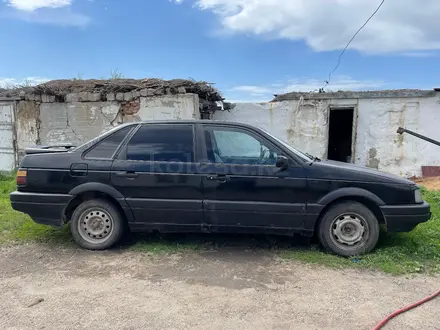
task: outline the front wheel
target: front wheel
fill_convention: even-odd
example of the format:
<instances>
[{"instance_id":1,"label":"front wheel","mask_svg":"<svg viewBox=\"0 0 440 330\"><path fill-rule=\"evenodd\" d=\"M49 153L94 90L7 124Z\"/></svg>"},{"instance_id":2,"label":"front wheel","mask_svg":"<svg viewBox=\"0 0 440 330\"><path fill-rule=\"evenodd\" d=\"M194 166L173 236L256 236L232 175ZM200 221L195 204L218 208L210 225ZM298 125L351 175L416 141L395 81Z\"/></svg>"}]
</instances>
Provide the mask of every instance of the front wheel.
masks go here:
<instances>
[{"instance_id":1,"label":"front wheel","mask_svg":"<svg viewBox=\"0 0 440 330\"><path fill-rule=\"evenodd\" d=\"M81 247L92 250L103 250L109 248L118 242L122 238L124 231L124 218L118 209L111 203L102 199L87 200L78 206L73 213L70 224L70 228L74 239Z\"/></svg>"},{"instance_id":2,"label":"front wheel","mask_svg":"<svg viewBox=\"0 0 440 330\"><path fill-rule=\"evenodd\" d=\"M374 249L379 239L380 227L377 219L372 211L361 203L352 201L346 201L333 206L322 216L318 229L318 236L321 244L328 252L342 256L349 257L368 253Z\"/></svg>"}]
</instances>

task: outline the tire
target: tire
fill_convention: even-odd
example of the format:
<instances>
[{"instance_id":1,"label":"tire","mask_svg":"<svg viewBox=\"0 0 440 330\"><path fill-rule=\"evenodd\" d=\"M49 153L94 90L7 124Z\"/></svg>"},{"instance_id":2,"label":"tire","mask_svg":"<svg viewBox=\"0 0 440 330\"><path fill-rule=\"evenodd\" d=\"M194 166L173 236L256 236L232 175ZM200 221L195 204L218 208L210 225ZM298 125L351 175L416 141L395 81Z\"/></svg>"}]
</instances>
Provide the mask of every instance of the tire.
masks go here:
<instances>
[{"instance_id":1,"label":"tire","mask_svg":"<svg viewBox=\"0 0 440 330\"><path fill-rule=\"evenodd\" d=\"M327 252L345 257L350 257L369 253L374 249L378 241L380 232L380 227L377 218L371 210L361 203L352 201L346 201L337 204L328 209L320 220L318 228L318 237L321 244Z\"/></svg>"},{"instance_id":2,"label":"tire","mask_svg":"<svg viewBox=\"0 0 440 330\"><path fill-rule=\"evenodd\" d=\"M112 203L102 199L87 200L78 206L73 213L70 223L70 227L73 238L83 248L91 250L104 250L111 247L121 240L125 230L125 223L124 218L121 213Z\"/></svg>"}]
</instances>

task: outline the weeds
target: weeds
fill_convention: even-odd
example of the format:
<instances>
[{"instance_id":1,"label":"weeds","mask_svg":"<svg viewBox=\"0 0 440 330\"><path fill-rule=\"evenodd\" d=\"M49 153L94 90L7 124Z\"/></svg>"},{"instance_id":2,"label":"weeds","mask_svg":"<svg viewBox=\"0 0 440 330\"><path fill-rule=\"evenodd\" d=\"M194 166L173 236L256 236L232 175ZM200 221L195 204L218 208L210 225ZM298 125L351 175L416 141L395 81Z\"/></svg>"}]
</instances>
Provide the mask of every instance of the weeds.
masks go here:
<instances>
[{"instance_id":1,"label":"weeds","mask_svg":"<svg viewBox=\"0 0 440 330\"><path fill-rule=\"evenodd\" d=\"M433 215L431 220L418 226L411 233L388 234L382 233L378 246L373 252L365 256L349 259L339 257L327 254L321 251L319 247L307 245L301 246L293 245L293 240L285 237L224 235L190 235L186 234L157 236L151 235L134 235L126 242L122 244L122 248L140 252L157 253L171 253L230 248L247 249L257 249L274 252L285 259L291 259L338 268L378 269L388 273L396 274L417 273L440 273L440 191L430 191L423 189L424 198L431 204L431 210ZM15 189L14 178L9 175L0 173L0 245L33 242L41 242L65 246L70 245L74 246L68 227L54 228L34 223L28 216L12 210L9 200L9 193Z\"/></svg>"}]
</instances>

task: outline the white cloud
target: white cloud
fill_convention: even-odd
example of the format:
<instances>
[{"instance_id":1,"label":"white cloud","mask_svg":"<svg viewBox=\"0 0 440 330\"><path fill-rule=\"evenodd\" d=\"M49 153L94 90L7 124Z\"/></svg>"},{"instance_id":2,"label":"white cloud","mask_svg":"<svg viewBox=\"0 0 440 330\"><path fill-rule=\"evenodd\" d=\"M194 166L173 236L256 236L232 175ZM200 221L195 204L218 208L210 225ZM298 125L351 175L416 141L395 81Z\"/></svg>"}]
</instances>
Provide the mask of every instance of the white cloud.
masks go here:
<instances>
[{"instance_id":1,"label":"white cloud","mask_svg":"<svg viewBox=\"0 0 440 330\"><path fill-rule=\"evenodd\" d=\"M381 1L363 0L194 0L198 9L212 11L219 19L224 29L238 33L294 40L304 40L314 51L325 51L342 49L360 26L364 23L377 7ZM386 1L378 13L361 32L350 46L350 48L367 53L394 53L435 50L440 49L440 0L401 0L399 1Z\"/></svg>"},{"instance_id":2,"label":"white cloud","mask_svg":"<svg viewBox=\"0 0 440 330\"><path fill-rule=\"evenodd\" d=\"M303 79L294 79L281 83L275 83L267 85L250 85L236 86L227 91L226 92L227 99L238 100L249 102L259 102L270 101L273 97L274 94L282 94L292 92L310 92L317 91L325 85L321 80L307 78ZM326 88L326 92L333 91L345 91L374 90L382 88L386 85L384 81L357 80L344 76L337 76L332 79L332 84Z\"/></svg>"},{"instance_id":3,"label":"white cloud","mask_svg":"<svg viewBox=\"0 0 440 330\"><path fill-rule=\"evenodd\" d=\"M245 85L243 86L237 86L232 89L235 91L249 93L251 94L258 95L271 93L272 88L260 86Z\"/></svg>"},{"instance_id":4,"label":"white cloud","mask_svg":"<svg viewBox=\"0 0 440 330\"><path fill-rule=\"evenodd\" d=\"M37 77L17 78L12 78L0 77L0 88L12 88L22 86L32 86L47 82L47 81L51 80L49 79L41 77Z\"/></svg>"},{"instance_id":5,"label":"white cloud","mask_svg":"<svg viewBox=\"0 0 440 330\"><path fill-rule=\"evenodd\" d=\"M65 26L84 27L90 24L92 20L89 16L70 10L70 8L62 8L55 10L41 10L29 12L19 12L15 13L14 17L28 22L35 23L50 25Z\"/></svg>"},{"instance_id":6,"label":"white cloud","mask_svg":"<svg viewBox=\"0 0 440 330\"><path fill-rule=\"evenodd\" d=\"M2 0L5 2L14 10L0 12L0 19L2 18L17 19L33 23L45 24L50 25L67 26L84 27L91 23L92 19L88 16L72 10L71 6L74 0Z\"/></svg>"},{"instance_id":7,"label":"white cloud","mask_svg":"<svg viewBox=\"0 0 440 330\"><path fill-rule=\"evenodd\" d=\"M43 8L58 8L67 6L71 5L72 1L73 0L6 0L9 6L13 7L19 10L30 11L32 11Z\"/></svg>"}]
</instances>

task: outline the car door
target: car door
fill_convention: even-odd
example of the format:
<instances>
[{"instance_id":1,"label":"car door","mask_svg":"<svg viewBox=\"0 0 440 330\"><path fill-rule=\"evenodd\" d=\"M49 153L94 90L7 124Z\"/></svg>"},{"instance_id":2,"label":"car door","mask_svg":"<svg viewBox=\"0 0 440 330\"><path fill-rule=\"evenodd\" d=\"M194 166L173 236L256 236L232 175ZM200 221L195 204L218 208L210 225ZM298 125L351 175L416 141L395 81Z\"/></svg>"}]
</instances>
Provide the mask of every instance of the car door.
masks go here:
<instances>
[{"instance_id":1,"label":"car door","mask_svg":"<svg viewBox=\"0 0 440 330\"><path fill-rule=\"evenodd\" d=\"M191 231L197 231L201 230L202 204L201 175L198 171L198 167L196 163L195 124L144 124L140 126L113 162L111 173L111 181L115 188L123 194L134 215L135 221L130 227L136 230Z\"/></svg>"},{"instance_id":2,"label":"car door","mask_svg":"<svg viewBox=\"0 0 440 330\"><path fill-rule=\"evenodd\" d=\"M202 130L204 149L206 161L202 168L206 174L203 178L204 208L205 212L204 225L212 231L241 231L250 232L270 228L274 230L301 230L306 216L306 180L303 167L291 160L288 168L284 170L276 167L277 157L286 155L278 146L256 131L239 126L208 124L203 124Z\"/></svg>"}]
</instances>

